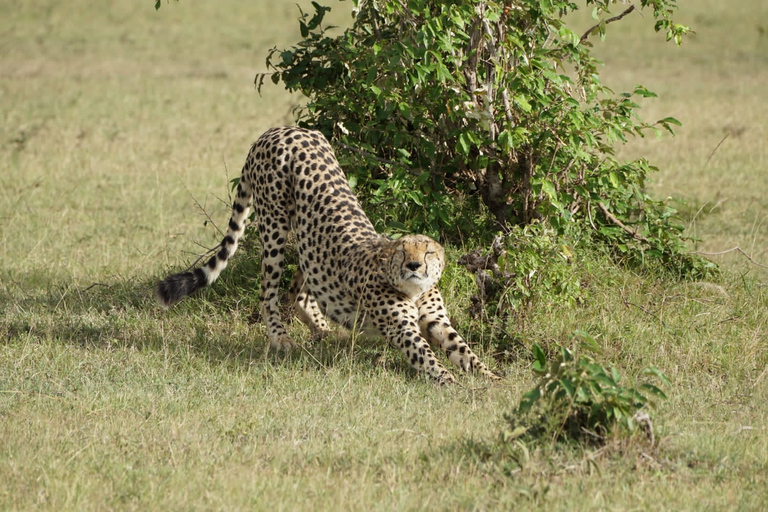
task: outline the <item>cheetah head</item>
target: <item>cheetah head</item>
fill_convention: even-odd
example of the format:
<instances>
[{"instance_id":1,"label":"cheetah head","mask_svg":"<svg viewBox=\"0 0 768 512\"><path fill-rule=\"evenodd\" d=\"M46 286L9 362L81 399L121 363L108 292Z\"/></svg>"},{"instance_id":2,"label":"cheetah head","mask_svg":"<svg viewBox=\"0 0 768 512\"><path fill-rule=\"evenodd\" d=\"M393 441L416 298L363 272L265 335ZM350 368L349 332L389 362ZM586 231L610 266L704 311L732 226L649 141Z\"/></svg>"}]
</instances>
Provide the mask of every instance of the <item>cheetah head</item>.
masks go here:
<instances>
[{"instance_id":1,"label":"cheetah head","mask_svg":"<svg viewBox=\"0 0 768 512\"><path fill-rule=\"evenodd\" d=\"M445 264L443 247L435 241L425 235L407 235L389 243L387 249L385 263L387 277L391 285L414 300L433 287L439 279Z\"/></svg>"}]
</instances>

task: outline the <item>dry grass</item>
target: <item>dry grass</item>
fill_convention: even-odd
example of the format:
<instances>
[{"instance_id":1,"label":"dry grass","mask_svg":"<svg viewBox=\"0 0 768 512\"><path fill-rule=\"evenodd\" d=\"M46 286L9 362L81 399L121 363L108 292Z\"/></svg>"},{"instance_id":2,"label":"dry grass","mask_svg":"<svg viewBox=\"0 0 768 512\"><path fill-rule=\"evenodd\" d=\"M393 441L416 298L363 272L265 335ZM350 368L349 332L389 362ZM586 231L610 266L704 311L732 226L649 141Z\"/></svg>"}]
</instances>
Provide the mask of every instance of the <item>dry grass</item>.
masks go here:
<instances>
[{"instance_id":1,"label":"dry grass","mask_svg":"<svg viewBox=\"0 0 768 512\"><path fill-rule=\"evenodd\" d=\"M532 382L527 360L494 364L506 381L497 387L467 376L453 389L438 389L414 376L399 354L373 341L318 343L286 358L266 353L261 327L252 321L256 306L251 261L239 258L216 287L166 313L155 306L148 291L154 279L195 259L191 254L219 239L190 199L195 196L219 223L226 220L227 177L236 175L251 141L267 127L289 121L294 99L271 87L261 99L251 85L269 47L290 43L296 36L294 3L170 2L156 13L151 4L82 1L15 3L0 21L0 247L4 256L0 279L0 508L6 510L51 509L561 509L761 509L767 500L768 335L766 273L734 253L721 258L727 271L718 283L679 283L653 280L592 261L583 261L591 293L588 307L535 311L525 333L530 340L564 340L575 327L596 334L608 357L631 377L650 364L658 365L673 381L670 398L657 414L658 447L618 440L602 450L507 446L498 442L504 419ZM608 80L622 90L640 81L662 96L643 107L646 119L675 115L685 124L676 139L636 141L624 150L627 155L644 155L661 167L652 190L678 197L703 250L720 250L736 245L768 264L765 100L762 86L768 78L766 36L756 28L766 17L766 6L757 0L728 5L712 0L683 3L681 16L699 31L680 51L664 45L649 33L647 15L620 26L601 48ZM490 360L488 333L473 330L462 314L472 281L452 268L446 287L459 323Z\"/></svg>"}]
</instances>

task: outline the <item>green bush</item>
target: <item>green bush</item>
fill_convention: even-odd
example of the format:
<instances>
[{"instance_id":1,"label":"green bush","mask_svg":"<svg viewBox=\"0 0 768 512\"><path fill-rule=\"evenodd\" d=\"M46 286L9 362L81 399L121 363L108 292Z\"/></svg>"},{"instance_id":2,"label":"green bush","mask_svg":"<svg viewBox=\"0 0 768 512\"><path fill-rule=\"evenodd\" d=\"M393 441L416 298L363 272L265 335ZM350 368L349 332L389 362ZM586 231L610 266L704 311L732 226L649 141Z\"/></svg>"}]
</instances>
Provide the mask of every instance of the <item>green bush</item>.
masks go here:
<instances>
[{"instance_id":1,"label":"green bush","mask_svg":"<svg viewBox=\"0 0 768 512\"><path fill-rule=\"evenodd\" d=\"M689 276L707 271L706 264L685 254L681 226L675 221L674 210L663 202L652 200L644 191L645 179L655 168L643 159L623 163L614 156L614 146L632 136L672 129L679 122L670 116L650 124L638 118L636 98L655 95L640 85L628 93L616 94L600 81L597 60L591 56L590 33L604 38L608 24L635 10L633 5L613 19L605 19L616 0L585 0L580 4L563 0L455 0L446 2L383 0L376 2L357 0L352 27L330 36L322 21L330 8L313 2L314 13L302 13L299 22L301 41L291 49L272 49L266 61L272 73L255 77L259 89L267 77L307 96L308 102L298 110L299 124L319 129L332 139L352 184L379 229L391 231L413 231L490 241L494 233L540 219L561 233L574 228L593 231L621 257L636 263L655 258ZM679 44L688 28L673 21L675 0L640 0L640 7L650 9L657 21L654 27ZM591 7L597 25L579 37L567 23L567 15L584 6Z\"/></svg>"}]
</instances>

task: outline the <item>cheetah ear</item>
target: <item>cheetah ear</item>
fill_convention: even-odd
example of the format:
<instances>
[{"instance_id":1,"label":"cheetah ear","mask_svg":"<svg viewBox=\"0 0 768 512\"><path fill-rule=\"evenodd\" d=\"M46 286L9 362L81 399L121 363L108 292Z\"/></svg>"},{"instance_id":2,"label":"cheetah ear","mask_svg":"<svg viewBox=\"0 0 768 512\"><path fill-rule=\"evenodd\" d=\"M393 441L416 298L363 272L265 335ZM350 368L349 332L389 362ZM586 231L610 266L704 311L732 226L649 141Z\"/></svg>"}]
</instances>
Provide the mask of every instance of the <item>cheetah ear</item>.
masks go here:
<instances>
[{"instance_id":1,"label":"cheetah ear","mask_svg":"<svg viewBox=\"0 0 768 512\"><path fill-rule=\"evenodd\" d=\"M395 250L396 241L387 238L381 237L380 242L381 243L377 254L377 258L380 264L384 265L390 261L393 254Z\"/></svg>"}]
</instances>

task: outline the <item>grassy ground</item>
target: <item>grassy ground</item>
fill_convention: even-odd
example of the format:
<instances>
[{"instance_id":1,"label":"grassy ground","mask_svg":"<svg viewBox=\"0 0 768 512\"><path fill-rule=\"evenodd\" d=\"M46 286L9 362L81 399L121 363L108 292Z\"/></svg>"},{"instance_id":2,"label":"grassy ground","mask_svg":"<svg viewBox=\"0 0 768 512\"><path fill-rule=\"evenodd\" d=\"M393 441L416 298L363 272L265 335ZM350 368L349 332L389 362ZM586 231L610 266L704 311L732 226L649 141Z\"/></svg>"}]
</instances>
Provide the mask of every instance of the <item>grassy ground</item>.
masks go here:
<instances>
[{"instance_id":1,"label":"grassy ground","mask_svg":"<svg viewBox=\"0 0 768 512\"><path fill-rule=\"evenodd\" d=\"M602 450L510 447L499 443L504 418L532 383L528 361L493 362L490 335L464 318L472 281L453 266L442 283L460 327L506 380L496 387L466 376L456 388L438 389L414 376L397 353L372 341L316 344L286 358L266 353L262 327L253 321L256 302L252 263L241 259L215 288L167 313L152 302L150 286L159 277L192 261L200 243L211 246L219 237L193 202L194 196L218 223L226 221L227 178L237 174L250 142L268 126L289 122L294 99L269 86L260 98L251 86L269 48L296 38L294 2L179 2L154 10L151 2L39 2L7 4L0 29L0 300L0 509L512 509L761 509L768 500L768 319L768 273L734 252L718 258L726 272L714 283L674 283L629 273L590 259L579 264L589 282L590 303L582 308L534 311L522 332L531 340L564 340L577 327L597 335L609 358L631 377L653 363L671 378L670 398L656 414L657 446L618 440ZM636 141L623 150L627 156L643 154L661 167L652 190L678 198L700 249L713 252L739 246L761 263L768 263L767 103L763 92L768 76L768 8L759 0L728 4L711 0L681 3L681 17L699 32L678 50L650 34L650 15L619 23L599 50L607 65L605 79L621 91L640 81L662 97L643 106L646 119L673 115L685 123L677 138Z\"/></svg>"}]
</instances>

